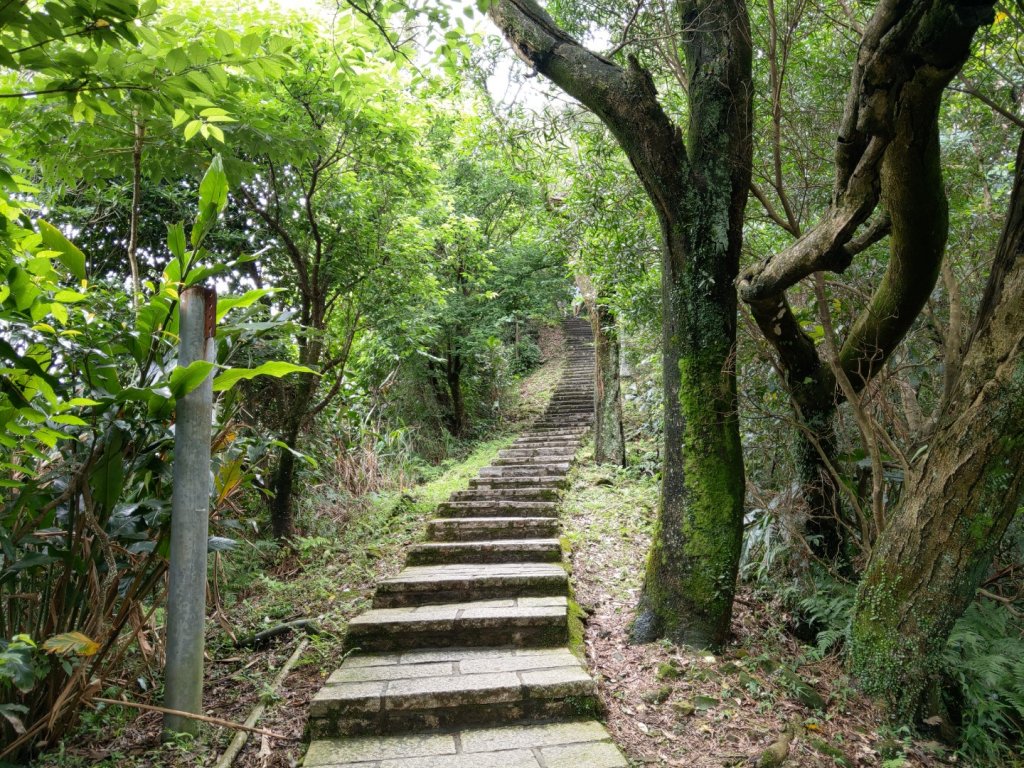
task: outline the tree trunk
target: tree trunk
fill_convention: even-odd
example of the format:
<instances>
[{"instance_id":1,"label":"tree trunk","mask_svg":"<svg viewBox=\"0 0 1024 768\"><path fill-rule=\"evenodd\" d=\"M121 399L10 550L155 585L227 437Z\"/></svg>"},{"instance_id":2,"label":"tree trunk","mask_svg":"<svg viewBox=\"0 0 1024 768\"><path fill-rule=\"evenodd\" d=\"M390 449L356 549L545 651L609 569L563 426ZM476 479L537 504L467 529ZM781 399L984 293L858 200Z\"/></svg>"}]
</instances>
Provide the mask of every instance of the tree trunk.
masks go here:
<instances>
[{"instance_id":1,"label":"tree trunk","mask_svg":"<svg viewBox=\"0 0 1024 768\"><path fill-rule=\"evenodd\" d=\"M455 437L461 437L465 434L467 425L466 409L462 387L461 372L463 367L461 356L455 354L449 358L446 368L446 382L450 396L451 410L449 426L450 433Z\"/></svg>"},{"instance_id":2,"label":"tree trunk","mask_svg":"<svg viewBox=\"0 0 1024 768\"><path fill-rule=\"evenodd\" d=\"M297 468L295 452L298 448L303 424L311 410L319 381L317 376L303 374L292 401L288 406L288 415L280 439L285 445L279 449L278 461L273 480L272 493L269 504L273 537L283 540L292 538L295 533L293 507L292 502L295 476ZM304 364L310 364L306 361L312 357L319 358L319 348L310 346L300 353L300 361Z\"/></svg>"},{"instance_id":3,"label":"tree trunk","mask_svg":"<svg viewBox=\"0 0 1024 768\"><path fill-rule=\"evenodd\" d=\"M916 467L900 507L878 541L858 591L851 631L851 664L864 690L885 697L895 717L906 722L917 714L927 687L934 676L953 625L974 598L1001 538L1024 496L1024 140L1022 136L1010 209L955 396L924 457Z\"/></svg>"},{"instance_id":4,"label":"tree trunk","mask_svg":"<svg viewBox=\"0 0 1024 768\"><path fill-rule=\"evenodd\" d=\"M133 308L137 309L142 292L142 284L137 254L141 204L141 167L146 127L136 116L134 123L134 137L132 157L132 198L131 202L129 234L127 249L127 255L131 272Z\"/></svg>"},{"instance_id":5,"label":"tree trunk","mask_svg":"<svg viewBox=\"0 0 1024 768\"><path fill-rule=\"evenodd\" d=\"M849 381L849 389L859 393L880 370L910 329L934 287L943 256L948 225L939 154L938 117L942 92L966 61L976 28L993 20L992 2L954 3L943 0L881 0L864 30L836 146L836 180L831 204L817 225L786 249L748 268L740 278L740 290L766 339L774 346L805 434L827 451L833 441L832 411L845 397L840 376ZM785 291L820 270L842 273L859 253L891 232L890 254L885 273L838 352L838 376L826 367L790 308ZM823 535L816 545L818 555L832 559L843 550L844 528L840 517L832 516L829 507L838 503L834 481L831 489L819 481L826 459L818 449L804 444L798 451L812 525ZM885 210L855 239L856 230L868 220L881 198Z\"/></svg>"},{"instance_id":6,"label":"tree trunk","mask_svg":"<svg viewBox=\"0 0 1024 768\"><path fill-rule=\"evenodd\" d=\"M284 540L292 538L295 532L292 505L293 488L296 467L294 451L298 441L298 429L290 429L287 438L283 441L287 447L280 448L278 463L274 476L270 509L272 533L275 539Z\"/></svg>"},{"instance_id":7,"label":"tree trunk","mask_svg":"<svg viewBox=\"0 0 1024 768\"><path fill-rule=\"evenodd\" d=\"M595 446L595 462L625 466L625 448L622 418L618 333L614 314L605 304L597 304L591 308L590 317L594 340L596 389L595 394L595 426L594 430Z\"/></svg>"},{"instance_id":8,"label":"tree trunk","mask_svg":"<svg viewBox=\"0 0 1024 768\"><path fill-rule=\"evenodd\" d=\"M689 78L689 133L687 141L661 108L651 75L631 56L626 68L590 52L558 28L549 15L532 0L494 0L488 12L518 53L540 72L596 114L605 123L628 156L658 215L662 238L663 359L665 396L665 447L661 506L633 632L634 640L649 641L660 637L704 647L720 646L728 636L743 527L744 475L738 425L735 368L736 295L734 281L738 271L743 215L751 173L751 39L746 4L740 0L687 0L679 4Z\"/></svg>"}]
</instances>

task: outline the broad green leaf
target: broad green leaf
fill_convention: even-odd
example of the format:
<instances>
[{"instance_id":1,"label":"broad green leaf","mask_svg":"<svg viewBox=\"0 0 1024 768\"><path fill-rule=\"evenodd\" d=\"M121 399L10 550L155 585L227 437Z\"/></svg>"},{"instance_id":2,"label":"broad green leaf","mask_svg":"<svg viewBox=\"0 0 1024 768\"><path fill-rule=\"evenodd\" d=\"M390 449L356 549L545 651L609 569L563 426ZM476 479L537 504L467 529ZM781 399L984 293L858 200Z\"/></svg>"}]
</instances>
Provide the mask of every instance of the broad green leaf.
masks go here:
<instances>
[{"instance_id":1,"label":"broad green leaf","mask_svg":"<svg viewBox=\"0 0 1024 768\"><path fill-rule=\"evenodd\" d=\"M227 177L224 171L223 161L221 155L216 154L199 187L199 202L201 210L211 205L219 212L226 204L228 192L228 184Z\"/></svg>"},{"instance_id":2,"label":"broad green leaf","mask_svg":"<svg viewBox=\"0 0 1024 768\"><path fill-rule=\"evenodd\" d=\"M227 296L218 298L216 319L219 322L225 317L230 310L237 308L244 308L250 306L265 296L275 293L275 289L254 289L240 296Z\"/></svg>"},{"instance_id":3,"label":"broad green leaf","mask_svg":"<svg viewBox=\"0 0 1024 768\"><path fill-rule=\"evenodd\" d=\"M59 253L59 259L71 272L77 279L82 280L86 279L86 259L84 254L54 226L41 219L38 222L39 231L43 241L47 247Z\"/></svg>"},{"instance_id":4,"label":"broad green leaf","mask_svg":"<svg viewBox=\"0 0 1024 768\"><path fill-rule=\"evenodd\" d=\"M279 378L294 373L303 373L317 375L315 371L303 366L285 362L276 361L265 363L255 368L232 368L225 371L215 378L213 384L214 391L224 391L228 390L241 380L248 380L263 375Z\"/></svg>"},{"instance_id":5,"label":"broad green leaf","mask_svg":"<svg viewBox=\"0 0 1024 768\"><path fill-rule=\"evenodd\" d=\"M197 360L187 366L174 368L169 378L168 385L175 398L183 397L200 386L210 374L214 367L213 363L203 360Z\"/></svg>"},{"instance_id":6,"label":"broad green leaf","mask_svg":"<svg viewBox=\"0 0 1024 768\"><path fill-rule=\"evenodd\" d=\"M183 222L178 222L168 226L168 247L172 254L179 260L183 260L185 255L186 243Z\"/></svg>"}]
</instances>

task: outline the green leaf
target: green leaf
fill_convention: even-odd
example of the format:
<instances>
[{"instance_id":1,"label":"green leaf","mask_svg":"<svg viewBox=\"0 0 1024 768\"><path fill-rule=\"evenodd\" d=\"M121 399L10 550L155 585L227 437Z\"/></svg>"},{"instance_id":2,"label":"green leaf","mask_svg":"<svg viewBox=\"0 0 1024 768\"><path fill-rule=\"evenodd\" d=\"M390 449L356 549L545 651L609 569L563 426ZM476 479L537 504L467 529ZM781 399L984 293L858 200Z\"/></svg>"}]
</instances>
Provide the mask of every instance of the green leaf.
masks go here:
<instances>
[{"instance_id":1,"label":"green leaf","mask_svg":"<svg viewBox=\"0 0 1024 768\"><path fill-rule=\"evenodd\" d=\"M275 293L276 289L255 289L245 293L241 296L227 296L218 298L216 319L218 323L224 318L231 309L240 308L244 308L250 306L263 297Z\"/></svg>"},{"instance_id":2,"label":"green leaf","mask_svg":"<svg viewBox=\"0 0 1024 768\"><path fill-rule=\"evenodd\" d=\"M168 385L174 397L179 398L184 396L196 389L210 374L214 367L213 363L203 360L197 360L186 366L178 366L172 372L169 378Z\"/></svg>"},{"instance_id":3,"label":"green leaf","mask_svg":"<svg viewBox=\"0 0 1024 768\"><path fill-rule=\"evenodd\" d=\"M218 212L222 210L227 201L228 189L227 177L224 171L223 160L220 154L216 154L199 187L199 202L201 211L212 204Z\"/></svg>"},{"instance_id":4,"label":"green leaf","mask_svg":"<svg viewBox=\"0 0 1024 768\"><path fill-rule=\"evenodd\" d=\"M213 384L214 391L226 391L233 387L238 381L251 379L263 375L279 378L294 373L303 373L320 375L307 367L285 362L275 361L265 363L255 368L232 368L225 371L215 378Z\"/></svg>"},{"instance_id":5,"label":"green leaf","mask_svg":"<svg viewBox=\"0 0 1024 768\"><path fill-rule=\"evenodd\" d=\"M186 142L190 140L200 131L203 126L203 122L200 120L192 120L185 126L184 133L184 137Z\"/></svg>"},{"instance_id":6,"label":"green leaf","mask_svg":"<svg viewBox=\"0 0 1024 768\"><path fill-rule=\"evenodd\" d=\"M39 231L44 244L50 249L59 253L59 259L72 273L77 279L82 280L86 279L86 259L84 254L54 226L41 219L38 222Z\"/></svg>"},{"instance_id":7,"label":"green leaf","mask_svg":"<svg viewBox=\"0 0 1024 768\"><path fill-rule=\"evenodd\" d=\"M168 245L169 249L176 258L180 260L184 259L186 248L186 243L183 223L179 222L168 226Z\"/></svg>"},{"instance_id":8,"label":"green leaf","mask_svg":"<svg viewBox=\"0 0 1024 768\"><path fill-rule=\"evenodd\" d=\"M102 456L89 477L89 483L92 489L94 502L104 511L108 513L114 509L122 493L124 481L124 458L122 449L124 445L124 433L119 429L114 428L110 433L107 439Z\"/></svg>"}]
</instances>

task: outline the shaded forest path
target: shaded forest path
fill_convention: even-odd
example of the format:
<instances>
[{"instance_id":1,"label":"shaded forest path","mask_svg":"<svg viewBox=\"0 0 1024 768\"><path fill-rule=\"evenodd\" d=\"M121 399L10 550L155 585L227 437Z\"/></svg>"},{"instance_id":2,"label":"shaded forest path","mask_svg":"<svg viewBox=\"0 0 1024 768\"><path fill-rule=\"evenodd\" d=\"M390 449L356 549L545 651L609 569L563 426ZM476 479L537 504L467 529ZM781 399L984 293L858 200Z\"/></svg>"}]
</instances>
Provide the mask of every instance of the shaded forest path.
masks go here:
<instances>
[{"instance_id":1,"label":"shaded forest path","mask_svg":"<svg viewBox=\"0 0 1024 768\"><path fill-rule=\"evenodd\" d=\"M599 709L596 686L579 659L569 649L569 582L559 539L558 494L593 416L593 350L589 324L576 318L565 321L568 350L567 365L542 418L463 490L442 505L428 527L428 540L411 548L404 570L378 585L372 608L349 623L349 654L311 703L309 726L313 739L304 766L343 768L624 768L628 765L602 725L592 718Z\"/></svg>"}]
</instances>

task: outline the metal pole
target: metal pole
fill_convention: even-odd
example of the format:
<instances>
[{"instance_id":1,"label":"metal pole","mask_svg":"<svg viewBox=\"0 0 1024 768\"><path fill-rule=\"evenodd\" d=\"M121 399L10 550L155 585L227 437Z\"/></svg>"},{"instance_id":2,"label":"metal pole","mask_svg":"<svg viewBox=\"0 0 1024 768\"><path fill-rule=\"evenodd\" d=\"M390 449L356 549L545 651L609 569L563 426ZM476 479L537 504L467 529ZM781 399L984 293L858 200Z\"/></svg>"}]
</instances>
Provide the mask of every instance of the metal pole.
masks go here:
<instances>
[{"instance_id":1,"label":"metal pole","mask_svg":"<svg viewBox=\"0 0 1024 768\"><path fill-rule=\"evenodd\" d=\"M167 637L164 704L169 709L202 714L209 502L211 490L212 371L199 387L177 400L176 407L169 582L167 605ZM180 298L180 339L179 366L186 366L197 360L215 361L216 291L212 288L194 286L182 291ZM198 721L177 715L165 714L164 733L196 733Z\"/></svg>"}]
</instances>

